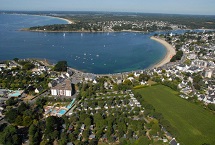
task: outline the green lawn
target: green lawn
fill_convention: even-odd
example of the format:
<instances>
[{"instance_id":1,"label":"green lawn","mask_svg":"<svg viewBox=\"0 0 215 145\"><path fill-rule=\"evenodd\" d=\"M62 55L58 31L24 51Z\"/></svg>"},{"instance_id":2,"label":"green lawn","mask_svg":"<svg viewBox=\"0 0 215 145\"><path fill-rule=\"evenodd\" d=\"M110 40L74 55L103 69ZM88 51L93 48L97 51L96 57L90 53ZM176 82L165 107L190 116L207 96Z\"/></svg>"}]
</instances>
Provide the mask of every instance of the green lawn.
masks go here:
<instances>
[{"instance_id":1,"label":"green lawn","mask_svg":"<svg viewBox=\"0 0 215 145\"><path fill-rule=\"evenodd\" d=\"M177 96L177 92L174 91L167 87L160 85L156 85L158 86L154 86L140 89L135 89L135 91L141 93L144 98L144 100L148 102L149 104L153 105L156 110L156 112L159 112L163 114L164 118L170 122L172 126L176 129L177 136L176 139L183 145L200 145L204 143L208 143L211 145L215 145L215 115L201 107L195 104L189 102Z\"/></svg>"}]
</instances>

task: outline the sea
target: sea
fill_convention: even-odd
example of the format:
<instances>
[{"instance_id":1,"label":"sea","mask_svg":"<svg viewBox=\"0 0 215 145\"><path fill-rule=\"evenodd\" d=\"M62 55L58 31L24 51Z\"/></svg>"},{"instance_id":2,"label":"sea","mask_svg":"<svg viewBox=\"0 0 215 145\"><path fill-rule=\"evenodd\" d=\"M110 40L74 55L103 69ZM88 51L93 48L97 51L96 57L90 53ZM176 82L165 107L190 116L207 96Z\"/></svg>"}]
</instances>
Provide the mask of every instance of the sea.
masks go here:
<instances>
[{"instance_id":1,"label":"sea","mask_svg":"<svg viewBox=\"0 0 215 145\"><path fill-rule=\"evenodd\" d=\"M98 74L109 74L140 70L146 69L157 63L165 57L166 51L165 47L161 44L149 38L155 33L124 32L98 33L91 33L69 32L65 33L61 32L37 32L21 31L21 29L36 26L55 24L66 24L68 21L52 17L31 15L9 14L0 14L0 61L13 59L16 58L22 59L27 58L35 58L48 60L52 63L63 60L67 61L68 65L73 68L86 72Z\"/></svg>"}]
</instances>

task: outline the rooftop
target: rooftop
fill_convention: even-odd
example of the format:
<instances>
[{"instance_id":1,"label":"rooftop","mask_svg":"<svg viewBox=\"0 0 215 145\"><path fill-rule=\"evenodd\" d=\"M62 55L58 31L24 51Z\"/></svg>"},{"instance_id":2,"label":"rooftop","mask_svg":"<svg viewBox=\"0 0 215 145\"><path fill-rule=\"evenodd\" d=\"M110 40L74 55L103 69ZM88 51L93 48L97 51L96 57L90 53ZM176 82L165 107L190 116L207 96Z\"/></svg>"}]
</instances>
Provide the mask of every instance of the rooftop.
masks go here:
<instances>
[{"instance_id":1,"label":"rooftop","mask_svg":"<svg viewBox=\"0 0 215 145\"><path fill-rule=\"evenodd\" d=\"M61 89L66 90L72 90L71 81L67 79L62 82L53 87L52 89L63 90Z\"/></svg>"}]
</instances>

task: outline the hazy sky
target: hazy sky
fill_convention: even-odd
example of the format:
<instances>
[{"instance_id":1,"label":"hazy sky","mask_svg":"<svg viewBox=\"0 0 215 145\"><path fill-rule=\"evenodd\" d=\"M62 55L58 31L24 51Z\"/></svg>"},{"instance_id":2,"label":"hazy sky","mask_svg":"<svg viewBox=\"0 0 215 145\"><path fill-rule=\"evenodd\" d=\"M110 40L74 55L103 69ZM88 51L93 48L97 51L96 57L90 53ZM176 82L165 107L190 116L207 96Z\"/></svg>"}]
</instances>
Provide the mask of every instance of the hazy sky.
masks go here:
<instances>
[{"instance_id":1,"label":"hazy sky","mask_svg":"<svg viewBox=\"0 0 215 145\"><path fill-rule=\"evenodd\" d=\"M215 0L0 0L0 10L34 10L39 11L43 10L50 11L94 11L127 12L134 12L157 13L161 13L184 14L203 14L215 15Z\"/></svg>"}]
</instances>

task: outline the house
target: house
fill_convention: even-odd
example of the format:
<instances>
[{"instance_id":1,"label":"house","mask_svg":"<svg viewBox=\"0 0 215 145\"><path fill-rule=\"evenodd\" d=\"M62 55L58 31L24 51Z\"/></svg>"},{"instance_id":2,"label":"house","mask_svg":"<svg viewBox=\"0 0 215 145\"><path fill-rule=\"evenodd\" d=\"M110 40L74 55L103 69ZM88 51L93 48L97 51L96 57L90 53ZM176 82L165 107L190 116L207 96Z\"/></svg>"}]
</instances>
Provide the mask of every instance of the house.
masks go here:
<instances>
[{"instance_id":1,"label":"house","mask_svg":"<svg viewBox=\"0 0 215 145\"><path fill-rule=\"evenodd\" d=\"M93 84L97 84L97 82L94 78L93 83Z\"/></svg>"},{"instance_id":2,"label":"house","mask_svg":"<svg viewBox=\"0 0 215 145\"><path fill-rule=\"evenodd\" d=\"M0 66L0 68L6 68L8 66L5 64L1 63Z\"/></svg>"},{"instance_id":3,"label":"house","mask_svg":"<svg viewBox=\"0 0 215 145\"><path fill-rule=\"evenodd\" d=\"M135 77L139 77L140 75L140 73L139 75L136 71L134 74Z\"/></svg>"},{"instance_id":4,"label":"house","mask_svg":"<svg viewBox=\"0 0 215 145\"><path fill-rule=\"evenodd\" d=\"M18 66L15 62L11 61L9 63L9 68L14 68Z\"/></svg>"},{"instance_id":5,"label":"house","mask_svg":"<svg viewBox=\"0 0 215 145\"><path fill-rule=\"evenodd\" d=\"M37 94L42 92L43 88L41 86L35 89L35 93L37 93Z\"/></svg>"},{"instance_id":6,"label":"house","mask_svg":"<svg viewBox=\"0 0 215 145\"><path fill-rule=\"evenodd\" d=\"M5 89L0 89L0 96L5 96L6 95L8 91Z\"/></svg>"},{"instance_id":7,"label":"house","mask_svg":"<svg viewBox=\"0 0 215 145\"><path fill-rule=\"evenodd\" d=\"M123 78L124 77L121 76L117 77L116 83L119 84L121 84L123 82Z\"/></svg>"},{"instance_id":8,"label":"house","mask_svg":"<svg viewBox=\"0 0 215 145\"><path fill-rule=\"evenodd\" d=\"M94 129L94 125L90 125L90 130L93 130Z\"/></svg>"},{"instance_id":9,"label":"house","mask_svg":"<svg viewBox=\"0 0 215 145\"><path fill-rule=\"evenodd\" d=\"M81 129L82 130L86 129L85 128L85 124L82 124Z\"/></svg>"},{"instance_id":10,"label":"house","mask_svg":"<svg viewBox=\"0 0 215 145\"><path fill-rule=\"evenodd\" d=\"M57 84L57 80L52 80L52 81L48 83L48 87L50 88L56 86Z\"/></svg>"},{"instance_id":11,"label":"house","mask_svg":"<svg viewBox=\"0 0 215 145\"><path fill-rule=\"evenodd\" d=\"M51 95L56 96L72 96L72 85L70 80L67 79L62 82L51 88Z\"/></svg>"},{"instance_id":12,"label":"house","mask_svg":"<svg viewBox=\"0 0 215 145\"><path fill-rule=\"evenodd\" d=\"M90 73L86 73L88 74L85 74L85 79L84 77L85 81L92 81L96 79L96 75Z\"/></svg>"},{"instance_id":13,"label":"house","mask_svg":"<svg viewBox=\"0 0 215 145\"><path fill-rule=\"evenodd\" d=\"M74 73L72 70L68 69L67 70L67 74L66 72L67 77L71 77Z\"/></svg>"},{"instance_id":14,"label":"house","mask_svg":"<svg viewBox=\"0 0 215 145\"><path fill-rule=\"evenodd\" d=\"M47 71L47 67L45 66L39 66L38 69L38 71Z\"/></svg>"},{"instance_id":15,"label":"house","mask_svg":"<svg viewBox=\"0 0 215 145\"><path fill-rule=\"evenodd\" d=\"M211 69L206 69L204 72L204 77L211 78L213 73L213 70Z\"/></svg>"},{"instance_id":16,"label":"house","mask_svg":"<svg viewBox=\"0 0 215 145\"><path fill-rule=\"evenodd\" d=\"M90 140L95 138L95 135L93 134L92 133L89 137Z\"/></svg>"},{"instance_id":17,"label":"house","mask_svg":"<svg viewBox=\"0 0 215 145\"><path fill-rule=\"evenodd\" d=\"M168 143L171 145L180 145L179 142L178 144L175 138L174 138Z\"/></svg>"},{"instance_id":18,"label":"house","mask_svg":"<svg viewBox=\"0 0 215 145\"><path fill-rule=\"evenodd\" d=\"M128 77L127 79L131 81L131 82L135 79L132 77Z\"/></svg>"}]
</instances>

